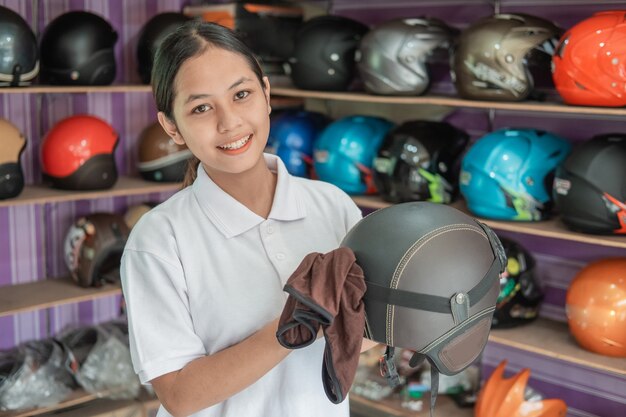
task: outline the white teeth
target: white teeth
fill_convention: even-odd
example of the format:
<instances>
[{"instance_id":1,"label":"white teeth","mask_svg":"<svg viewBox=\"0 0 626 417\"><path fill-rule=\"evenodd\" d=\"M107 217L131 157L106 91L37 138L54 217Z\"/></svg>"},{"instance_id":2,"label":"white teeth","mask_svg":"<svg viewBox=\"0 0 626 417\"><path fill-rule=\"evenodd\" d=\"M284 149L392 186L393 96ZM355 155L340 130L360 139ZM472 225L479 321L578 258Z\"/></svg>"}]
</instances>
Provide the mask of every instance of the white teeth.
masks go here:
<instances>
[{"instance_id":1,"label":"white teeth","mask_svg":"<svg viewBox=\"0 0 626 417\"><path fill-rule=\"evenodd\" d=\"M242 147L250 140L251 136L252 135L249 135L237 141L225 145L219 146L217 147L219 148L227 150L234 150L238 149Z\"/></svg>"}]
</instances>

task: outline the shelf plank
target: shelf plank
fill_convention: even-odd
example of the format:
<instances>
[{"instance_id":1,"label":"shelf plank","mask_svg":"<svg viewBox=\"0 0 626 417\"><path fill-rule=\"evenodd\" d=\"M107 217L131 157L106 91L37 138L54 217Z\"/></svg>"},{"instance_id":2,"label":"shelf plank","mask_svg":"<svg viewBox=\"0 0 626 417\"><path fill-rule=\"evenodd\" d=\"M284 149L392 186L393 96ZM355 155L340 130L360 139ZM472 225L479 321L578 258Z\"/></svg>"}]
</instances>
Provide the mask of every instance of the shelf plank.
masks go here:
<instances>
[{"instance_id":1,"label":"shelf plank","mask_svg":"<svg viewBox=\"0 0 626 417\"><path fill-rule=\"evenodd\" d=\"M501 230L532 235L566 240L589 244L626 249L626 236L611 236L584 234L567 229L558 217L549 220L533 222L498 221L489 219L477 218L482 222L497 230ZM374 209L379 209L391 206L393 203L386 202L378 196L352 196L352 198L359 207ZM468 211L466 204L462 201L458 201L451 205L473 217L476 217Z\"/></svg>"},{"instance_id":2,"label":"shelf plank","mask_svg":"<svg viewBox=\"0 0 626 417\"><path fill-rule=\"evenodd\" d=\"M107 284L99 288L81 288L68 277L63 278L49 279L30 283L7 286L0 287L0 317L34 310L47 308L65 304L92 300L103 297L122 294L120 285Z\"/></svg>"},{"instance_id":3,"label":"shelf plank","mask_svg":"<svg viewBox=\"0 0 626 417\"><path fill-rule=\"evenodd\" d=\"M0 411L0 417L28 417L40 415L67 408L83 404L98 398L95 394L90 394L83 390L76 390L69 395L63 402L46 407L16 411Z\"/></svg>"},{"instance_id":4,"label":"shelf plank","mask_svg":"<svg viewBox=\"0 0 626 417\"><path fill-rule=\"evenodd\" d=\"M15 206L29 204L40 204L56 202L61 202L108 197L125 196L161 192L178 191L181 187L181 183L163 183L147 181L140 178L123 176L118 178L117 182L112 188L104 190L82 191L61 190L42 185L27 185L19 196L14 198L0 201L0 207Z\"/></svg>"},{"instance_id":5,"label":"shelf plank","mask_svg":"<svg viewBox=\"0 0 626 417\"><path fill-rule=\"evenodd\" d=\"M17 87L1 88L0 93L7 94L29 94L52 93L64 94L71 93L117 93L140 92L151 93L151 85L115 84L114 85L100 86L68 86L46 85L33 85L26 87Z\"/></svg>"},{"instance_id":6,"label":"shelf plank","mask_svg":"<svg viewBox=\"0 0 626 417\"><path fill-rule=\"evenodd\" d=\"M580 347L570 333L567 324L546 319L539 318L528 325L510 329L495 329L491 331L489 338L490 342L512 347L525 351L534 353L570 363L574 363L583 366L600 370L621 376L626 376L626 360L622 358L616 358L592 353Z\"/></svg>"},{"instance_id":7,"label":"shelf plank","mask_svg":"<svg viewBox=\"0 0 626 417\"><path fill-rule=\"evenodd\" d=\"M357 415L360 417L404 417L429 416L429 404L428 397L424 401L424 406L421 412L417 412L402 407L398 397L387 398L377 401L368 399L350 392L350 405L351 415ZM456 405L452 399L445 395L438 395L435 409L435 414L440 417L473 417L473 408L461 408Z\"/></svg>"},{"instance_id":8,"label":"shelf plank","mask_svg":"<svg viewBox=\"0 0 626 417\"><path fill-rule=\"evenodd\" d=\"M320 99L325 100L360 102L388 104L419 105L437 105L441 106L520 111L580 114L614 115L619 116L626 116L626 108L591 107L587 106L573 106L562 103L529 101L514 102L481 101L467 100L455 97L435 96L419 96L415 97L399 96L383 96L373 95L361 92L336 92L310 91L284 87L272 87L272 95Z\"/></svg>"}]
</instances>

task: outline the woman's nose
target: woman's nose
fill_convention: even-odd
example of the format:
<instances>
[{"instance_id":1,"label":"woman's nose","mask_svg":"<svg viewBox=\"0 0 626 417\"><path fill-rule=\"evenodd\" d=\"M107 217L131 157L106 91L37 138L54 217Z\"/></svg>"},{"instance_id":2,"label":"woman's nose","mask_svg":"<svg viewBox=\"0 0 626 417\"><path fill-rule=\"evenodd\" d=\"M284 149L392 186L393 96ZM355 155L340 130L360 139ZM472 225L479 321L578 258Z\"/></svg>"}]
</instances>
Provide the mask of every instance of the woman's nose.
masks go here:
<instances>
[{"instance_id":1,"label":"woman's nose","mask_svg":"<svg viewBox=\"0 0 626 417\"><path fill-rule=\"evenodd\" d=\"M219 133L225 133L233 130L242 125L242 120L240 116L234 108L230 107L220 107L217 111L218 119L217 128Z\"/></svg>"}]
</instances>

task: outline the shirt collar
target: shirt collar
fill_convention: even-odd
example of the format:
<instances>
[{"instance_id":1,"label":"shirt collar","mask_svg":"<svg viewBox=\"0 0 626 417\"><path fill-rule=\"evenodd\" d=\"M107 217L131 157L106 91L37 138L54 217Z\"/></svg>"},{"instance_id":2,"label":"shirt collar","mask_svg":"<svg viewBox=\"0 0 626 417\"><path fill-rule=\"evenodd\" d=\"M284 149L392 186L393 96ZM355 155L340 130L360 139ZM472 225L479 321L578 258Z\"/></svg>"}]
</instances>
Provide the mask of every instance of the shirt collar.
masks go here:
<instances>
[{"instance_id":1,"label":"shirt collar","mask_svg":"<svg viewBox=\"0 0 626 417\"><path fill-rule=\"evenodd\" d=\"M206 173L200 163L198 167L198 175L192 186L193 192L203 211L216 227L223 233L226 238L230 238L242 234L266 220L250 210L215 184ZM306 217L306 211L299 194L293 177L289 174L283 162L276 155L262 154L269 169L277 174L277 182L271 210L268 219L283 221L288 221L300 219Z\"/></svg>"}]
</instances>

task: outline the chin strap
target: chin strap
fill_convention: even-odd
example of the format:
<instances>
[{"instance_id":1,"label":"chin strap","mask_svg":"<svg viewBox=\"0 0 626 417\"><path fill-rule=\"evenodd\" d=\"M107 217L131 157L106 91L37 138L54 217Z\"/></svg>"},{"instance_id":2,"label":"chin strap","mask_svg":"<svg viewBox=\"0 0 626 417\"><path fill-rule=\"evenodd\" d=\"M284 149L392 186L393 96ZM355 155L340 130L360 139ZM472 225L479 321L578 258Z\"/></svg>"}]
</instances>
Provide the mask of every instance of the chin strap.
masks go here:
<instances>
[{"instance_id":1,"label":"chin strap","mask_svg":"<svg viewBox=\"0 0 626 417\"><path fill-rule=\"evenodd\" d=\"M387 345L385 353L379 360L379 364L381 376L385 377L389 386L393 388L399 385L400 381L398 373L393 359L394 353L394 348Z\"/></svg>"}]
</instances>

